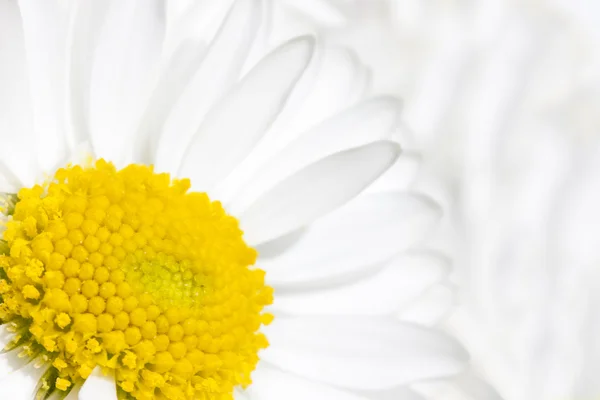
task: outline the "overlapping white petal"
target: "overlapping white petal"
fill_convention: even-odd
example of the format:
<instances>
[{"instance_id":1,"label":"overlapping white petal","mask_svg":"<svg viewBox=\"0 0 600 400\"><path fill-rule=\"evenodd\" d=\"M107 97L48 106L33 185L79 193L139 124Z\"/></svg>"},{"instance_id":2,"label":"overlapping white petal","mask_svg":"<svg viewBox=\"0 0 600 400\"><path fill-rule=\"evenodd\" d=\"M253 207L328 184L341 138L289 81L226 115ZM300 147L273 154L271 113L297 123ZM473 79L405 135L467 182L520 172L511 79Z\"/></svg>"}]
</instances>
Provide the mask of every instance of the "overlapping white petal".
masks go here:
<instances>
[{"instance_id":1,"label":"overlapping white petal","mask_svg":"<svg viewBox=\"0 0 600 400\"><path fill-rule=\"evenodd\" d=\"M92 0L76 1L70 13L70 21L67 41L66 68L67 114L71 117L65 133L71 151L81 141L89 140L91 132L89 123L90 113L90 92L92 68L95 57L95 51L105 19L108 8L111 2L107 1L99 2Z\"/></svg>"},{"instance_id":2,"label":"overlapping white petal","mask_svg":"<svg viewBox=\"0 0 600 400\"><path fill-rule=\"evenodd\" d=\"M299 171L275 186L262 196L240 216L242 228L246 230L245 240L252 245L257 245L277 238L304 226L343 205L361 192L394 163L400 152L399 146L391 141L379 141L374 143L337 153L320 160Z\"/></svg>"},{"instance_id":3,"label":"overlapping white petal","mask_svg":"<svg viewBox=\"0 0 600 400\"><path fill-rule=\"evenodd\" d=\"M15 184L30 183L36 178L37 161L34 135L32 101L31 96L24 40L24 34L18 6L15 2L2 1L0 5L0 88L0 133L4 146L0 146L1 161L5 171L3 175L3 189L8 190L15 188ZM18 153L13 150L18 149L28 149L28 151Z\"/></svg>"},{"instance_id":4,"label":"overlapping white petal","mask_svg":"<svg viewBox=\"0 0 600 400\"><path fill-rule=\"evenodd\" d=\"M103 374L100 367L96 367L88 378L79 390L78 397L81 400L117 400L117 390L114 378L113 376L108 376Z\"/></svg>"},{"instance_id":5,"label":"overlapping white petal","mask_svg":"<svg viewBox=\"0 0 600 400\"><path fill-rule=\"evenodd\" d=\"M33 109L35 136L36 143L43 151L38 152L40 166L44 169L53 168L60 159L66 157L65 120L65 112L66 96L65 88L66 54L65 42L67 31L68 9L61 3L52 1L40 3L32 0L19 0L19 6L22 18L29 80Z\"/></svg>"},{"instance_id":6,"label":"overlapping white petal","mask_svg":"<svg viewBox=\"0 0 600 400\"><path fill-rule=\"evenodd\" d=\"M452 285L447 282L440 282L428 288L411 302L407 304L397 313L398 317L405 321L412 322L426 326L434 326L447 317L453 311L456 304L456 299L457 295L456 290Z\"/></svg>"},{"instance_id":7,"label":"overlapping white petal","mask_svg":"<svg viewBox=\"0 0 600 400\"><path fill-rule=\"evenodd\" d=\"M346 150L380 140L390 139L392 131L399 117L399 106L397 100L390 98L378 98L366 101L326 120L309 130L300 134L298 138L279 151L252 174L247 176L246 180L237 191L231 190L228 206L232 212L242 212L261 194L274 185L293 173L320 159L340 151Z\"/></svg>"},{"instance_id":8,"label":"overlapping white petal","mask_svg":"<svg viewBox=\"0 0 600 400\"><path fill-rule=\"evenodd\" d=\"M352 281L346 285L320 288L315 284L304 286L304 291L281 290L279 285L274 285L279 294L277 301L273 307L276 312L289 315L389 315L408 306L436 283L440 282L445 279L449 269L447 261L436 255L424 253L420 254L416 253L399 256L394 260L383 265L380 270L369 276L363 277L359 275Z\"/></svg>"},{"instance_id":9,"label":"overlapping white petal","mask_svg":"<svg viewBox=\"0 0 600 400\"><path fill-rule=\"evenodd\" d=\"M262 359L273 364L286 371L295 373L316 381L349 388L366 390L385 389L415 381L453 375L461 371L464 367L467 356L463 349L453 340L434 330L381 317L356 317L329 316L325 317L309 317L281 318L266 331L272 346L263 352Z\"/></svg>"},{"instance_id":10,"label":"overlapping white petal","mask_svg":"<svg viewBox=\"0 0 600 400\"><path fill-rule=\"evenodd\" d=\"M194 183L194 190L207 191L224 178L244 159L266 132L283 107L291 91L309 63L314 51L314 40L309 37L294 40L283 45L268 55L235 86L228 95L211 110L194 136L184 156L179 172L180 176L188 176Z\"/></svg>"},{"instance_id":11,"label":"overlapping white petal","mask_svg":"<svg viewBox=\"0 0 600 400\"><path fill-rule=\"evenodd\" d=\"M6 398L23 400L34 398L40 379L45 371L45 368L36 368L35 363L30 363L25 366L1 377L0 380L0 388L3 396L11 396Z\"/></svg>"},{"instance_id":12,"label":"overlapping white petal","mask_svg":"<svg viewBox=\"0 0 600 400\"><path fill-rule=\"evenodd\" d=\"M221 97L225 95L237 80L259 25L260 3L256 0L241 0L235 2L215 37L211 43L202 62L179 99L174 105L172 111L167 119L159 141L155 162L158 169L173 172L177 172L179 161L184 154L186 148L208 112Z\"/></svg>"},{"instance_id":13,"label":"overlapping white petal","mask_svg":"<svg viewBox=\"0 0 600 400\"><path fill-rule=\"evenodd\" d=\"M112 2L109 8L99 36L95 52L90 84L90 126L92 143L98 156L109 158L120 164L124 161L124 150L130 150L131 142L158 69L164 34L164 0L151 0L147 1Z\"/></svg>"},{"instance_id":14,"label":"overlapping white petal","mask_svg":"<svg viewBox=\"0 0 600 400\"><path fill-rule=\"evenodd\" d=\"M249 400L277 400L285 398L291 400L303 400L307 399L322 400L336 399L337 400L367 400L367 398L359 395L347 392L310 380L269 367L264 366L258 368L253 375L253 383L245 394Z\"/></svg>"},{"instance_id":15,"label":"overlapping white petal","mask_svg":"<svg viewBox=\"0 0 600 400\"><path fill-rule=\"evenodd\" d=\"M180 97L205 56L206 50L206 43L199 39L190 38L183 41L163 65L157 83L152 92L133 142L133 161L145 163L152 163L157 152L157 147L162 129L172 109L173 105Z\"/></svg>"},{"instance_id":16,"label":"overlapping white petal","mask_svg":"<svg viewBox=\"0 0 600 400\"><path fill-rule=\"evenodd\" d=\"M265 256L260 263L261 267L267 269L269 282L280 288L306 286L317 283L321 280L343 280L377 268L400 252L405 250L418 243L432 228L440 217L440 211L436 204L426 197L408 193L391 192L363 196L319 220L306 229L292 245L280 254L269 257L269 245L264 250Z\"/></svg>"}]
</instances>

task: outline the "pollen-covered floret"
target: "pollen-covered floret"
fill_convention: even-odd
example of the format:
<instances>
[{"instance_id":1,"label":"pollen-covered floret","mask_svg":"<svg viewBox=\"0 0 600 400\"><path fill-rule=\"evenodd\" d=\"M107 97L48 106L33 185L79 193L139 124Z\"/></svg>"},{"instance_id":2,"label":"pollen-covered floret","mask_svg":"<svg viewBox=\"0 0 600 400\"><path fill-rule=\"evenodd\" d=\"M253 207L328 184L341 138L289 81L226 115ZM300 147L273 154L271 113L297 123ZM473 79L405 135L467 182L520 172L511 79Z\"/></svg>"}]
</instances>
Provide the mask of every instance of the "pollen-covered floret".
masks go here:
<instances>
[{"instance_id":1,"label":"pollen-covered floret","mask_svg":"<svg viewBox=\"0 0 600 400\"><path fill-rule=\"evenodd\" d=\"M226 214L219 202L211 202L205 193L189 193L189 180L171 180L168 174L154 174L152 167L133 165L117 171L112 164L100 160L90 167L71 166L58 170L47 185L21 189L10 207L3 208L7 218L0 262L0 322L9 323L16 336L6 349L21 348L22 356L42 360L50 365L40 386L43 393L66 392L88 377L96 365L113 371L121 391L137 399L232 399L233 387L250 383L250 374L258 361L258 351L269 344L259 330L261 325L270 323L272 316L261 311L272 302L272 289L264 285L264 272L250 267L255 262L256 252L245 244L236 219Z\"/></svg>"}]
</instances>

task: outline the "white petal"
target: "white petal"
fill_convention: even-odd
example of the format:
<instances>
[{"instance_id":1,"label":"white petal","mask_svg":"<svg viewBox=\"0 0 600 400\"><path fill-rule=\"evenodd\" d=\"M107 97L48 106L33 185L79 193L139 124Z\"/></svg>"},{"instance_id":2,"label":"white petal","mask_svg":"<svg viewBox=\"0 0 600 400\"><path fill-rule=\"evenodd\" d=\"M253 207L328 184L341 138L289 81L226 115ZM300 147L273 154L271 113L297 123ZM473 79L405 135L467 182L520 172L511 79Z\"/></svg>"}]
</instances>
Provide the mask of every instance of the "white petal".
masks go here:
<instances>
[{"instance_id":1,"label":"white petal","mask_svg":"<svg viewBox=\"0 0 600 400\"><path fill-rule=\"evenodd\" d=\"M450 268L446 260L433 254L422 253L400 256L372 276L367 277L350 284L329 289L316 289L305 292L294 291L289 293L279 291L274 306L274 310L281 310L284 314L297 315L380 315L393 313L412 301L434 284L444 279Z\"/></svg>"},{"instance_id":2,"label":"white petal","mask_svg":"<svg viewBox=\"0 0 600 400\"><path fill-rule=\"evenodd\" d=\"M466 372L450 380L425 382L414 385L416 390L428 399L451 400L503 400L493 387L479 378L473 375L470 371Z\"/></svg>"},{"instance_id":3,"label":"white petal","mask_svg":"<svg viewBox=\"0 0 600 400\"><path fill-rule=\"evenodd\" d=\"M98 156L110 159L122 164L125 151L130 150L132 145L131 141L133 137L157 70L160 58L164 33L164 0L137 0L125 2L116 1L111 4L96 50L91 80L91 116L92 142Z\"/></svg>"},{"instance_id":4,"label":"white petal","mask_svg":"<svg viewBox=\"0 0 600 400\"><path fill-rule=\"evenodd\" d=\"M208 0L192 1L171 0L167 2L168 23L165 41L165 48L166 54L171 54L175 49L179 47L180 43L187 40L196 40L208 43L213 39L221 24L225 18L235 0L212 1Z\"/></svg>"},{"instance_id":5,"label":"white petal","mask_svg":"<svg viewBox=\"0 0 600 400\"><path fill-rule=\"evenodd\" d=\"M181 43L164 68L156 86L150 98L136 135L136 143L133 156L135 161L151 165L154 161L161 130L173 106L185 89L193 75L202 61L206 51L205 43L195 39L190 39Z\"/></svg>"},{"instance_id":6,"label":"white petal","mask_svg":"<svg viewBox=\"0 0 600 400\"><path fill-rule=\"evenodd\" d=\"M299 377L291 374L266 367L259 367L252 375L252 383L246 392L249 396L250 400L315 400L366 400L368 398L353 394L316 382Z\"/></svg>"},{"instance_id":7,"label":"white petal","mask_svg":"<svg viewBox=\"0 0 600 400\"><path fill-rule=\"evenodd\" d=\"M94 158L95 157L92 145L89 141L82 141L70 151L64 159L60 161L55 170L68 164L79 165L84 165L89 161L90 157Z\"/></svg>"},{"instance_id":8,"label":"white petal","mask_svg":"<svg viewBox=\"0 0 600 400\"><path fill-rule=\"evenodd\" d=\"M32 399L39 381L45 371L44 368L35 368L34 363L30 363L25 367L18 370L0 379L0 389L4 399L6 394L10 394L10 400L28 400Z\"/></svg>"},{"instance_id":9,"label":"white petal","mask_svg":"<svg viewBox=\"0 0 600 400\"><path fill-rule=\"evenodd\" d=\"M33 183L37 177L38 172L35 154L33 123L33 116L27 70L23 32L18 6L15 2L4 1L0 3L0 89L0 138L3 144L0 148L0 159L12 173L25 183ZM27 149L27 151L13 151L16 149Z\"/></svg>"},{"instance_id":10,"label":"white petal","mask_svg":"<svg viewBox=\"0 0 600 400\"><path fill-rule=\"evenodd\" d=\"M246 233L245 240L252 245L263 243L281 236L303 226L343 205L362 191L394 163L400 152L399 145L390 141L380 141L368 145L334 154L307 167L283 181L265 194L244 213L240 219L242 226Z\"/></svg>"},{"instance_id":11,"label":"white petal","mask_svg":"<svg viewBox=\"0 0 600 400\"><path fill-rule=\"evenodd\" d=\"M411 304L408 305L396 315L404 321L411 322L427 326L432 326L436 324L451 312L455 303L455 293L453 289L443 284L439 284L430 288Z\"/></svg>"},{"instance_id":12,"label":"white petal","mask_svg":"<svg viewBox=\"0 0 600 400\"><path fill-rule=\"evenodd\" d=\"M252 176L245 179L247 183L244 189L232 196L233 200L229 206L230 212L240 213L262 193L291 174L322 158L340 151L360 146L378 140L389 139L392 131L398 119L400 107L396 99L388 97L372 99L343 112L339 115L331 118L309 131L304 133L297 139L291 143L263 166Z\"/></svg>"},{"instance_id":13,"label":"white petal","mask_svg":"<svg viewBox=\"0 0 600 400\"><path fill-rule=\"evenodd\" d=\"M329 26L340 26L348 21L341 9L341 2L334 2L325 0L306 0L301 2L284 0L285 3L292 3L287 7L299 8L304 13L309 15L321 24Z\"/></svg>"},{"instance_id":14,"label":"white petal","mask_svg":"<svg viewBox=\"0 0 600 400\"><path fill-rule=\"evenodd\" d=\"M228 90L236 81L255 35L259 21L260 9L258 0L237 0L232 7L215 38L208 49L206 56L198 70L187 87L167 120L159 143L156 164L158 170L176 172L177 167L191 139L207 113L212 107Z\"/></svg>"},{"instance_id":15,"label":"white petal","mask_svg":"<svg viewBox=\"0 0 600 400\"><path fill-rule=\"evenodd\" d=\"M95 51L107 11L111 3L111 1L79 0L74 2L67 42L68 46L66 66L67 70L67 106L71 120L71 124L67 130L67 140L70 147L74 149L80 142L91 140L90 121L90 91L92 67Z\"/></svg>"},{"instance_id":16,"label":"white petal","mask_svg":"<svg viewBox=\"0 0 600 400\"><path fill-rule=\"evenodd\" d=\"M234 388L233 395L234 400L251 400L250 396L249 395L245 390L238 388Z\"/></svg>"},{"instance_id":17,"label":"white petal","mask_svg":"<svg viewBox=\"0 0 600 400\"><path fill-rule=\"evenodd\" d=\"M285 127L290 118L294 116L305 100L307 95L311 91L314 84L315 78L319 70L324 51L321 43L317 40L314 54L311 59L311 61L289 96L284 107L264 137L247 157L232 173L230 177L224 182L225 190L221 187L215 190L214 195L224 199L223 195L229 195L241 185L247 182L249 179L264 162L272 157L288 143L291 139L289 132ZM256 38L253 48L253 51L260 46L260 38ZM261 50L263 54L272 45L263 43L265 49ZM266 4L271 0L263 0ZM266 39L262 38L264 43Z\"/></svg>"},{"instance_id":18,"label":"white petal","mask_svg":"<svg viewBox=\"0 0 600 400\"><path fill-rule=\"evenodd\" d=\"M479 378L474 376L471 374L464 374L456 379L455 383L459 390L466 395L468 399L477 400L502 400L502 399L495 389L487 383Z\"/></svg>"},{"instance_id":19,"label":"white petal","mask_svg":"<svg viewBox=\"0 0 600 400\"><path fill-rule=\"evenodd\" d=\"M59 159L65 156L66 151L65 130L65 67L66 53L64 43L67 32L67 11L60 2L52 1L39 2L34 0L18 0L22 16L28 68L34 113L34 123L38 148L38 158L42 168L47 169L54 166Z\"/></svg>"},{"instance_id":20,"label":"white petal","mask_svg":"<svg viewBox=\"0 0 600 400\"><path fill-rule=\"evenodd\" d=\"M7 324L0 325L0 350L10 341L13 335L12 333L7 330L7 326Z\"/></svg>"},{"instance_id":21,"label":"white petal","mask_svg":"<svg viewBox=\"0 0 600 400\"><path fill-rule=\"evenodd\" d=\"M81 385L77 384L71 390L67 396L63 399L61 400L79 400L79 395L81 387ZM53 400L51 397L49 400Z\"/></svg>"},{"instance_id":22,"label":"white petal","mask_svg":"<svg viewBox=\"0 0 600 400\"><path fill-rule=\"evenodd\" d=\"M79 400L117 400L117 392L115 380L113 376L106 376L102 374L100 367L96 367L82 386L79 392Z\"/></svg>"},{"instance_id":23,"label":"white petal","mask_svg":"<svg viewBox=\"0 0 600 400\"><path fill-rule=\"evenodd\" d=\"M25 186L23 182L1 159L0 161L0 192L11 193L16 193L21 187Z\"/></svg>"},{"instance_id":24,"label":"white petal","mask_svg":"<svg viewBox=\"0 0 600 400\"><path fill-rule=\"evenodd\" d=\"M322 62L313 87L301 106L294 110L293 117L283 126L279 126L286 131L281 133L282 141L285 137L292 139L302 132L314 126L330 116L334 115L352 105L361 98L364 93L357 92L356 87L364 87L363 68L355 54L348 50L344 49L329 48L324 52Z\"/></svg>"},{"instance_id":25,"label":"white petal","mask_svg":"<svg viewBox=\"0 0 600 400\"><path fill-rule=\"evenodd\" d=\"M423 397L414 391L408 388L404 387L399 387L387 391L370 394L370 398L374 400L425 400L425 397Z\"/></svg>"},{"instance_id":26,"label":"white petal","mask_svg":"<svg viewBox=\"0 0 600 400\"><path fill-rule=\"evenodd\" d=\"M242 74L244 75L248 73L253 67L257 65L267 52L287 41L299 36L313 36L314 32L306 30L298 35L288 37L287 40L277 41L272 40L272 26L270 22L273 11L272 0L260 0L262 5L260 18L261 22L258 29L255 40L252 45L249 53L242 69Z\"/></svg>"},{"instance_id":27,"label":"white petal","mask_svg":"<svg viewBox=\"0 0 600 400\"><path fill-rule=\"evenodd\" d=\"M393 166L369 187L367 191L370 193L385 192L390 191L405 190L411 186L418 174L422 161L421 155L413 152L404 151Z\"/></svg>"},{"instance_id":28,"label":"white petal","mask_svg":"<svg viewBox=\"0 0 600 400\"><path fill-rule=\"evenodd\" d=\"M385 389L406 384L414 381L445 377L458 373L463 369L467 360L467 355L457 342L437 331L380 317L329 317L278 318L266 331L271 346L262 353L262 359L286 371L298 374L310 379L342 387L366 390Z\"/></svg>"},{"instance_id":29,"label":"white petal","mask_svg":"<svg viewBox=\"0 0 600 400\"><path fill-rule=\"evenodd\" d=\"M18 357L19 351L20 350L16 350L5 353L0 353L0 378L3 378L27 366L28 364L28 360ZM4 347L3 345L0 349Z\"/></svg>"},{"instance_id":30,"label":"white petal","mask_svg":"<svg viewBox=\"0 0 600 400\"><path fill-rule=\"evenodd\" d=\"M262 60L207 116L188 149L182 163L179 175L191 177L194 190L205 191L229 174L238 163L243 160L254 146L263 136L284 105L291 91L310 61L314 48L314 40L310 37L302 37L284 44Z\"/></svg>"},{"instance_id":31,"label":"white petal","mask_svg":"<svg viewBox=\"0 0 600 400\"><path fill-rule=\"evenodd\" d=\"M370 268L376 268L380 263L390 260L393 256L419 242L435 226L441 215L439 207L430 199L421 195L400 192L363 195L331 214L317 221L305 230L298 240L279 254L270 257L277 242L258 247L260 255L260 266L266 270L269 283L280 288L289 286L293 287L310 285L322 279L346 279Z\"/></svg>"},{"instance_id":32,"label":"white petal","mask_svg":"<svg viewBox=\"0 0 600 400\"><path fill-rule=\"evenodd\" d=\"M264 138L248 157L231 175L224 183L224 187L219 187L214 194L225 201L232 198L234 193L251 180L258 167L262 167L265 161L277 156L279 151L299 136L329 118L344 110L348 105L352 105L362 97L368 84L368 75L353 54L345 50L317 45L315 56L289 97L286 105ZM332 137L341 131L335 130L326 136ZM256 197L246 200L243 205L247 206ZM236 201L246 196L235 196ZM260 189L255 189L253 193L260 193ZM245 185L253 189L254 185ZM334 128L332 123L328 128ZM321 142L316 148L320 148Z\"/></svg>"}]
</instances>

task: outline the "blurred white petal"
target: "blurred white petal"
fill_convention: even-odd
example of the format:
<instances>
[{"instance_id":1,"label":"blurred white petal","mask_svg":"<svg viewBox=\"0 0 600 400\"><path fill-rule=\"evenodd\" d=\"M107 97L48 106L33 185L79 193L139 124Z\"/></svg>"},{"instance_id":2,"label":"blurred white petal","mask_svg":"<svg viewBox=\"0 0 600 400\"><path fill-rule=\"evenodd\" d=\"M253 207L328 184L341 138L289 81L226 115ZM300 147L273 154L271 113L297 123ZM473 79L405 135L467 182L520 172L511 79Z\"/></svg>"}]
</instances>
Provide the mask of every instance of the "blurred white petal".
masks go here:
<instances>
[{"instance_id":1,"label":"blurred white petal","mask_svg":"<svg viewBox=\"0 0 600 400\"><path fill-rule=\"evenodd\" d=\"M286 286L299 287L309 287L322 279L343 280L376 268L382 263L389 260L397 254L419 243L438 221L441 212L434 203L426 197L404 193L383 193L362 196L342 208L312 224L305 232L300 232L299 238L280 255L276 253L275 243L258 248L265 254L261 265L269 273L268 278L271 283L281 288ZM274 252L273 258L269 256L269 251Z\"/></svg>"},{"instance_id":2,"label":"blurred white petal","mask_svg":"<svg viewBox=\"0 0 600 400\"><path fill-rule=\"evenodd\" d=\"M434 330L394 321L385 318L353 317L328 317L317 317L280 318L267 330L272 346L263 353L263 359L286 371L298 374L316 381L356 389L384 389L414 381L455 374L463 369L467 360L466 354L458 343Z\"/></svg>"}]
</instances>

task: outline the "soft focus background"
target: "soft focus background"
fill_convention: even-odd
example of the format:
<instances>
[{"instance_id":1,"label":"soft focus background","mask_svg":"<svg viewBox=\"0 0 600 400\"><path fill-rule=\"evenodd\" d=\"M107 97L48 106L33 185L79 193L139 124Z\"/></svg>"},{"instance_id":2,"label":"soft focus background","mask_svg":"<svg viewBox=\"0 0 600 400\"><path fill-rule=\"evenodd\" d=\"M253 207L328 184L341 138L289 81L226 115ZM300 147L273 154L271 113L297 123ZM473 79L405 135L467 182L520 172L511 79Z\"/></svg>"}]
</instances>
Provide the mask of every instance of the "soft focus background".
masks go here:
<instances>
[{"instance_id":1,"label":"soft focus background","mask_svg":"<svg viewBox=\"0 0 600 400\"><path fill-rule=\"evenodd\" d=\"M329 45L349 47L370 67L374 94L394 94L404 99L404 120L422 157L421 176L416 186L443 204L446 214L435 245L454 259L457 310L444 321L446 328L461 337L473 355L474 369L496 387L502 397L509 400L556 399L590 400L600 398L600 296L598 290L600 283L600 111L600 3L586 0L275 0L276 12L270 16L273 43L309 29L323 36Z\"/></svg>"}]
</instances>

